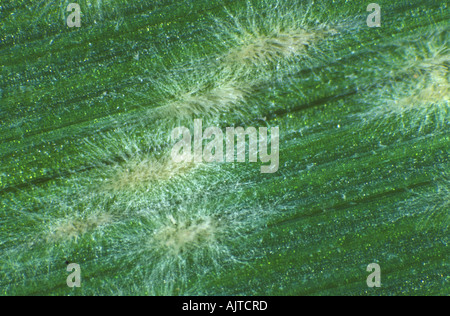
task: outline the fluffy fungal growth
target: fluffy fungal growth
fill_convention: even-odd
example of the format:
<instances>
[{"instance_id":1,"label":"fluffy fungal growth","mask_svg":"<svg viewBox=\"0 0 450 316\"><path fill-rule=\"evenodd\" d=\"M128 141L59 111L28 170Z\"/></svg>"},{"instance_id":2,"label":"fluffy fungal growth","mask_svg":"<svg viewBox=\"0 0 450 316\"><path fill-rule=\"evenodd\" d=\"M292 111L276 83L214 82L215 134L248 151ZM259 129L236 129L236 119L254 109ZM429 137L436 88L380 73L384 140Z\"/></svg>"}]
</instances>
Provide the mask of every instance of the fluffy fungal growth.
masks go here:
<instances>
[{"instance_id":1,"label":"fluffy fungal growth","mask_svg":"<svg viewBox=\"0 0 450 316\"><path fill-rule=\"evenodd\" d=\"M448 124L450 116L449 105L449 92L450 94L448 79L441 83L433 82L428 79L423 78L421 81L408 84L399 84L385 90L389 91L381 95L381 104L363 116L371 119L367 121L372 123L374 118L382 121L386 119L392 120L398 123L398 128L407 132L414 131L421 131L428 126L437 129L443 128Z\"/></svg>"},{"instance_id":2,"label":"fluffy fungal growth","mask_svg":"<svg viewBox=\"0 0 450 316\"><path fill-rule=\"evenodd\" d=\"M173 162L170 153L173 146L170 133L163 129L150 132L148 126L139 126L145 131L137 133L133 131L124 129L118 129L102 135L100 140L95 144L88 140L85 141L86 152L90 153L85 159L90 162L91 173L74 173L73 181L81 187L90 187L95 193L130 193L140 191L147 191L153 188L163 187L165 183L184 176L195 170L201 164L193 162Z\"/></svg>"},{"instance_id":3,"label":"fluffy fungal growth","mask_svg":"<svg viewBox=\"0 0 450 316\"><path fill-rule=\"evenodd\" d=\"M217 29L221 31L217 35L222 43L229 43L225 52L217 58L223 67L230 69L244 71L244 73L260 70L268 65L295 58L299 58L304 61L309 61L318 57L321 51L319 44L339 33L337 25L332 26L324 21L324 17L318 13L317 6L314 2L305 3L301 1L296 1L289 3L278 1L273 2L265 1L254 3L248 1L246 10L242 13L233 14L229 12L229 21L217 21Z\"/></svg>"},{"instance_id":4,"label":"fluffy fungal growth","mask_svg":"<svg viewBox=\"0 0 450 316\"><path fill-rule=\"evenodd\" d=\"M142 189L147 187L151 184L169 180L177 176L184 175L197 166L193 163L175 163L169 158L163 158L159 159L152 157L147 157L137 156L123 163L120 163L108 168L106 178L104 182L104 188L115 192L124 191L132 191Z\"/></svg>"},{"instance_id":5,"label":"fluffy fungal growth","mask_svg":"<svg viewBox=\"0 0 450 316\"><path fill-rule=\"evenodd\" d=\"M56 245L77 243L85 237L94 238L105 228L119 221L122 215L112 203L110 197L93 192L92 188L85 185L79 187L80 183L74 180L65 179L45 186L33 188L31 196L28 192L21 192L21 199L28 199L29 203L23 203L16 213L27 229L21 229L13 233L11 237L19 242L22 247L29 248L37 247L46 249L45 254L52 253Z\"/></svg>"},{"instance_id":6,"label":"fluffy fungal growth","mask_svg":"<svg viewBox=\"0 0 450 316\"><path fill-rule=\"evenodd\" d=\"M111 224L114 220L114 217L110 214L104 213L102 214L93 214L85 218L80 217L74 218L67 218L56 220L56 222L51 224L45 238L47 242L54 242L73 241L77 242L78 238L82 237L84 234L95 231L97 228Z\"/></svg>"},{"instance_id":7,"label":"fluffy fungal growth","mask_svg":"<svg viewBox=\"0 0 450 316\"><path fill-rule=\"evenodd\" d=\"M155 61L146 59L141 60L139 65L148 76L142 77L138 89L134 87L127 90L133 97L132 103L140 103L146 110L139 118L141 122L145 121L151 125L156 123L170 129L176 124L198 118L216 120L223 114L242 116L246 111L246 98L252 93L254 80L245 80L236 73L220 69L208 59L192 60L188 62L178 61L178 57L173 57L175 65L168 69L166 64L158 64L158 68L162 69L160 75L156 77L149 69L155 68Z\"/></svg>"},{"instance_id":8,"label":"fluffy fungal growth","mask_svg":"<svg viewBox=\"0 0 450 316\"><path fill-rule=\"evenodd\" d=\"M158 247L165 248L169 252L176 256L191 250L197 249L206 245L211 244L216 242L220 234L220 227L217 221L210 216L206 216L200 219L194 220L183 218L175 219L173 215L168 215L168 221L162 227L155 231L152 242L156 243Z\"/></svg>"},{"instance_id":9,"label":"fluffy fungal growth","mask_svg":"<svg viewBox=\"0 0 450 316\"><path fill-rule=\"evenodd\" d=\"M404 51L405 61L400 66L400 68L391 74L396 75L403 74L412 75L417 78L421 75L428 74L434 74L440 76L444 76L448 71L448 67L450 64L450 50L446 43L447 41L439 39L439 34L433 34L428 41L417 46L408 46Z\"/></svg>"},{"instance_id":10,"label":"fluffy fungal growth","mask_svg":"<svg viewBox=\"0 0 450 316\"><path fill-rule=\"evenodd\" d=\"M421 130L428 126L433 126L437 128L441 128L448 124L450 113L449 97L450 93L450 76L448 67L450 66L450 51L447 47L448 40L441 38L440 32L430 36L428 42L419 44L415 42L408 42L410 46L402 50L405 60L396 64L390 74L393 80L390 84L382 87L375 94L374 99L380 104L368 112L368 116L377 119L390 118L401 122L400 128L407 130Z\"/></svg>"},{"instance_id":11,"label":"fluffy fungal growth","mask_svg":"<svg viewBox=\"0 0 450 316\"><path fill-rule=\"evenodd\" d=\"M36 223L36 228L39 232L38 237L34 239L34 244L40 244L45 243L50 244L73 243L77 243L86 236L90 235L94 236L105 228L119 221L123 214L119 214L111 203L109 197L99 195L87 186L78 186L77 181L70 181L68 186L63 185L56 187L50 192L42 192L43 196L38 199L40 207L47 210L45 216L38 214L34 215ZM48 245L50 251L52 246Z\"/></svg>"},{"instance_id":12,"label":"fluffy fungal growth","mask_svg":"<svg viewBox=\"0 0 450 316\"><path fill-rule=\"evenodd\" d=\"M418 216L417 223L417 229L420 231L446 231L449 229L450 221L450 175L445 169L441 174L435 177L434 184L431 190L423 193L415 193L413 198L405 202L405 206L404 208Z\"/></svg>"},{"instance_id":13,"label":"fluffy fungal growth","mask_svg":"<svg viewBox=\"0 0 450 316\"><path fill-rule=\"evenodd\" d=\"M445 115L449 106L449 98L450 86L447 73L443 75L439 72L433 72L422 77L420 81L414 82L409 85L407 92L407 94L402 93L398 98L388 101L388 106L392 112L400 115L411 111L425 114L434 110L441 112L440 114ZM442 117L444 120L445 116Z\"/></svg>"},{"instance_id":14,"label":"fluffy fungal growth","mask_svg":"<svg viewBox=\"0 0 450 316\"><path fill-rule=\"evenodd\" d=\"M276 30L268 35L261 34L256 30L250 33L244 31L241 37L236 38L236 41L241 43L238 47L231 50L229 54L225 55L222 59L227 66L255 66L264 65L270 63L274 63L281 59L286 59L298 56L307 57L309 47L316 44L330 35L334 34L336 30L327 30L324 28L313 31L304 29Z\"/></svg>"},{"instance_id":15,"label":"fluffy fungal growth","mask_svg":"<svg viewBox=\"0 0 450 316\"><path fill-rule=\"evenodd\" d=\"M123 223L121 230L115 233L121 236L120 243L116 243L111 239L111 250L118 255L127 254L122 260L126 266L133 266L126 278L136 278L140 280L139 284L148 293L159 295L166 295L183 294L194 287L201 278L210 273L218 274L225 266L245 261L251 250L243 248L242 240L248 232L261 229L265 226L267 212L257 205L230 203L229 196L220 192L212 193L212 191L205 193L197 190L188 196L184 193L176 194L177 199L170 199L165 191L161 193L159 199L150 199L144 204L148 207L135 213L132 223ZM236 195L232 200L239 201ZM242 193L233 193L238 195Z\"/></svg>"},{"instance_id":16,"label":"fluffy fungal growth","mask_svg":"<svg viewBox=\"0 0 450 316\"><path fill-rule=\"evenodd\" d=\"M428 211L429 216L434 220L434 224L443 229L448 230L450 223L450 178L446 177L448 178L442 180L438 185L434 196L436 204L429 206ZM426 226L426 221L424 223Z\"/></svg>"},{"instance_id":17,"label":"fluffy fungal growth","mask_svg":"<svg viewBox=\"0 0 450 316\"><path fill-rule=\"evenodd\" d=\"M255 109L246 108L246 100L260 84L272 80L274 76L284 75L291 71L309 67L323 56L325 50L331 52L330 44L335 35L341 34L343 29L349 27L342 16L336 17L336 22L329 22L329 17L324 16L325 7L312 1L306 2L297 0L290 3L279 1L248 1L245 9L233 13L229 11L226 19L215 19L213 23L212 36L203 38L214 49L210 56L200 56L196 59L186 61L168 52L167 62L157 65L162 75L157 76L149 70L156 67L154 59L142 59L139 64L147 75L140 77L141 83L138 90L134 88L129 89L139 102L146 102L145 107L149 108L145 118L151 121L172 122L202 118L218 119L221 114L245 117ZM293 60L301 63L292 65ZM282 63L284 68L279 68Z\"/></svg>"},{"instance_id":18,"label":"fluffy fungal growth","mask_svg":"<svg viewBox=\"0 0 450 316\"><path fill-rule=\"evenodd\" d=\"M198 117L214 117L222 113L225 113L233 110L238 112L242 109L238 108L245 102L245 97L250 93L250 89L244 84L240 84L233 82L225 83L210 90L200 92L193 90L176 95L175 100L167 102L156 110L158 117L167 118L188 119Z\"/></svg>"}]
</instances>

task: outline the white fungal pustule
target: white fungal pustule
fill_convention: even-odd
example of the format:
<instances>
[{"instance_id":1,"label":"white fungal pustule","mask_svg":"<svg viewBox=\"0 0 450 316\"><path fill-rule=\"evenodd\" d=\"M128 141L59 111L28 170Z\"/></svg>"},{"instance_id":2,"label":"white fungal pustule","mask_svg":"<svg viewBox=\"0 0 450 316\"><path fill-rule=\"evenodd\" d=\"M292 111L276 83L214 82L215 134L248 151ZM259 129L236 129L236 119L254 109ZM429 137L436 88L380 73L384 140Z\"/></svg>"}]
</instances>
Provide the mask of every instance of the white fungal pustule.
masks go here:
<instances>
[{"instance_id":1,"label":"white fungal pustule","mask_svg":"<svg viewBox=\"0 0 450 316\"><path fill-rule=\"evenodd\" d=\"M72 241L76 241L85 234L90 233L96 230L97 228L111 224L114 220L114 215L107 213L101 213L97 214L92 214L88 216L78 216L72 217L68 216L67 218L60 219L56 219L54 223L51 223L48 231L45 237L46 241L50 243L57 242Z\"/></svg>"},{"instance_id":2,"label":"white fungal pustule","mask_svg":"<svg viewBox=\"0 0 450 316\"><path fill-rule=\"evenodd\" d=\"M130 244L126 247L134 250L127 259L132 261L136 268L132 273L136 275L140 275L143 281L151 292L160 294L171 295L186 291L190 280L203 276L209 271L219 271L221 264L233 262L234 258L229 245L236 237L231 222L227 219L220 220L220 212L213 209L205 209L198 205L199 209L171 208L164 210L149 210L142 212L145 219L142 223L144 229L127 237Z\"/></svg>"},{"instance_id":3,"label":"white fungal pustule","mask_svg":"<svg viewBox=\"0 0 450 316\"><path fill-rule=\"evenodd\" d=\"M267 1L263 0L256 2L248 1L246 10L242 10L234 13L228 12L228 19L216 20L216 36L223 45L223 50L216 59L223 68L240 73L244 76L255 71L265 71L264 67L284 61L290 61L294 59L300 60L308 66L315 60L319 59L323 51L330 47L320 45L324 42L341 33L338 29L341 29L340 24L344 23L341 18L331 21L329 16L325 16L326 5L314 3L313 1Z\"/></svg>"},{"instance_id":4,"label":"white fungal pustule","mask_svg":"<svg viewBox=\"0 0 450 316\"><path fill-rule=\"evenodd\" d=\"M244 242L247 234L261 230L265 227L268 215L273 211L273 207L263 208L258 204L235 203L243 193L235 193L235 198L229 199L228 195L222 192L225 188L213 193L194 185L184 193L184 189L178 188L180 195L162 189L156 198L150 194L142 194L141 200L142 209L135 212L129 223L123 226L117 225L121 238L112 241L110 251L123 261L126 266L133 267L128 276L142 281L141 285L150 293L161 295L176 295L185 294L196 286L200 280L212 274L216 275L228 267L248 261L257 251L254 244Z\"/></svg>"},{"instance_id":5,"label":"white fungal pustule","mask_svg":"<svg viewBox=\"0 0 450 316\"><path fill-rule=\"evenodd\" d=\"M177 221L171 214L168 218L167 226L162 227L154 232L154 241L158 243L160 247L164 248L174 255L178 255L187 251L200 247L204 247L217 241L216 239L219 231L218 223L210 216L200 219L194 221L185 219Z\"/></svg>"},{"instance_id":6,"label":"white fungal pustule","mask_svg":"<svg viewBox=\"0 0 450 316\"><path fill-rule=\"evenodd\" d=\"M450 116L450 107L449 103L450 93L450 79L449 75L450 57L450 51L445 40L442 39L439 32L427 36L428 42L410 41L398 48L405 61L395 60L390 75L392 81L374 93L375 101L380 104L367 113L374 119L383 118L391 118L396 121L400 121L399 129L422 131L426 127L441 128L448 124Z\"/></svg>"},{"instance_id":7,"label":"white fungal pustule","mask_svg":"<svg viewBox=\"0 0 450 316\"><path fill-rule=\"evenodd\" d=\"M187 119L195 117L212 117L218 114L231 111L240 111L239 107L244 103L246 96L250 93L250 89L245 85L234 82L230 82L218 86L210 90L200 92L194 91L190 92L186 92L176 96L176 99L168 102L156 110L162 118L168 118Z\"/></svg>"},{"instance_id":8,"label":"white fungal pustule","mask_svg":"<svg viewBox=\"0 0 450 316\"><path fill-rule=\"evenodd\" d=\"M433 41L424 46L426 47L427 54L417 56L407 68L409 73L413 74L412 82L418 82L417 87L414 92L403 100L404 104L409 103L418 106L423 105L423 106L440 104L448 107L449 95L449 71L448 67L450 66L450 49L445 46L438 46Z\"/></svg>"},{"instance_id":9,"label":"white fungal pustule","mask_svg":"<svg viewBox=\"0 0 450 316\"><path fill-rule=\"evenodd\" d=\"M450 91L450 86L447 73L440 70L436 70L428 74L423 75L420 80L415 84L413 83L409 94L400 98L394 102L393 111L400 113L407 111L413 111L422 108L426 109L430 107L442 107L443 109L447 109L449 105Z\"/></svg>"},{"instance_id":10,"label":"white fungal pustule","mask_svg":"<svg viewBox=\"0 0 450 316\"><path fill-rule=\"evenodd\" d=\"M140 190L153 183L159 183L162 181L167 181L177 176L183 175L193 170L197 165L193 162L174 163L172 159L168 158L142 157L140 154L138 157L132 158L124 163L118 164L108 170L108 174L105 181L104 189L115 192Z\"/></svg>"},{"instance_id":11,"label":"white fungal pustule","mask_svg":"<svg viewBox=\"0 0 450 316\"><path fill-rule=\"evenodd\" d=\"M408 48L405 53L406 60L402 71L400 72L411 74L416 78L422 74L430 74L432 73L439 76L444 76L448 71L448 67L450 64L450 50L446 44L440 44L438 39L432 37L430 41L425 43L421 49L413 48Z\"/></svg>"},{"instance_id":12,"label":"white fungal pustule","mask_svg":"<svg viewBox=\"0 0 450 316\"><path fill-rule=\"evenodd\" d=\"M245 32L235 39L240 44L221 58L226 66L252 66L264 65L268 63L273 63L281 59L287 59L299 56L308 56L307 50L328 36L335 33L335 30L317 29L293 29L284 31L276 30L268 35L260 34L256 32Z\"/></svg>"}]
</instances>

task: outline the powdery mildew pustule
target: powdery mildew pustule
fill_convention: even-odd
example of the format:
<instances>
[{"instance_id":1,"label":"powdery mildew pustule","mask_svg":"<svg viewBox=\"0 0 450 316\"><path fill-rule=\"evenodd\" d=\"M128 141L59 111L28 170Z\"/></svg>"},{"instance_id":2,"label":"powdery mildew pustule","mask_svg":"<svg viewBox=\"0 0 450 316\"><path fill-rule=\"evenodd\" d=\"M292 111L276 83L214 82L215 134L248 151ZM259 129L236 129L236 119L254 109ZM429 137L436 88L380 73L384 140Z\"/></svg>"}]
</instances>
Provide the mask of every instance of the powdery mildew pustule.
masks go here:
<instances>
[{"instance_id":1,"label":"powdery mildew pustule","mask_svg":"<svg viewBox=\"0 0 450 316\"><path fill-rule=\"evenodd\" d=\"M217 36L222 42L231 43L228 47L228 51L218 57L218 61L226 68L237 69L251 71L260 66L266 66L267 64L299 57L305 60L313 60L320 55L321 48L318 47L320 43L329 39L333 36L339 34L338 27L322 22L317 22L324 17L317 15L313 2L294 1L290 3L279 1L272 2L264 1L257 3L257 8L248 1L246 13L230 14L230 22L217 21L219 31Z\"/></svg>"},{"instance_id":2,"label":"powdery mildew pustule","mask_svg":"<svg viewBox=\"0 0 450 316\"><path fill-rule=\"evenodd\" d=\"M432 37L430 41L422 45L422 47L416 48L407 47L405 54L405 61L403 67L398 71L400 74L404 73L418 77L419 75L435 73L441 76L448 72L448 67L450 64L450 50L446 44L442 44L438 39Z\"/></svg>"},{"instance_id":3,"label":"powdery mildew pustule","mask_svg":"<svg viewBox=\"0 0 450 316\"><path fill-rule=\"evenodd\" d=\"M155 230L153 242L157 243L160 248L165 248L174 255L179 255L190 250L201 247L205 247L205 245L215 243L220 234L220 228L217 221L208 215L204 218L193 221L189 219L182 219L176 220L173 215L168 215L168 219L167 226L161 228L156 231Z\"/></svg>"},{"instance_id":4,"label":"powdery mildew pustule","mask_svg":"<svg viewBox=\"0 0 450 316\"><path fill-rule=\"evenodd\" d=\"M152 117L156 115L163 119L191 119L195 117L214 117L221 113L225 113L231 111L240 112L245 101L246 96L250 93L251 89L247 85L234 82L225 83L209 90L199 92L194 90L190 92L184 92L175 96L176 100L169 101L155 110L151 110Z\"/></svg>"},{"instance_id":5,"label":"powdery mildew pustule","mask_svg":"<svg viewBox=\"0 0 450 316\"><path fill-rule=\"evenodd\" d=\"M171 157L158 159L154 157L137 156L123 163L117 164L113 167L109 167L107 173L103 188L109 191L117 192L124 191L132 191L142 189L153 183L159 183L162 181L167 181L177 176L180 176L188 173L196 167L196 163L175 163L169 158Z\"/></svg>"},{"instance_id":6,"label":"powdery mildew pustule","mask_svg":"<svg viewBox=\"0 0 450 316\"><path fill-rule=\"evenodd\" d=\"M57 220L49 226L49 230L45 235L46 241L50 243L55 242L74 241L76 242L79 238L88 233L91 233L101 226L106 226L114 222L114 217L112 214L104 213L100 213L98 214L93 214L86 216L67 217L67 218Z\"/></svg>"},{"instance_id":7,"label":"powdery mildew pustule","mask_svg":"<svg viewBox=\"0 0 450 316\"><path fill-rule=\"evenodd\" d=\"M405 128L410 129L421 129L425 126L431 123L440 128L449 123L450 113L450 80L449 76L450 56L450 51L446 46L446 41L439 40L439 34L435 34L427 42L423 44L405 48L403 52L405 57L405 61L395 66L391 74L395 81L388 86L384 87L379 91L380 95L376 96L377 102L382 103L367 114L376 118L393 117L401 120Z\"/></svg>"},{"instance_id":8,"label":"powdery mildew pustule","mask_svg":"<svg viewBox=\"0 0 450 316\"><path fill-rule=\"evenodd\" d=\"M81 186L88 186L98 194L107 193L131 193L137 191L144 191L154 185L158 186L175 178L184 176L195 170L201 164L191 163L174 163L170 155L171 146L169 133L165 133L163 129L158 125L158 129L152 129L151 133L148 126L144 125L138 127L145 132L141 133L119 129L100 136L96 143L86 141L86 148L91 155L86 159L91 161L92 174L79 174L77 178Z\"/></svg>"},{"instance_id":9,"label":"powdery mildew pustule","mask_svg":"<svg viewBox=\"0 0 450 316\"><path fill-rule=\"evenodd\" d=\"M125 265L135 267L128 272L135 278L142 280L141 284L146 287L148 292L158 295L177 295L182 294L198 284L199 280L212 274L217 275L226 267L235 264L243 264L256 252L252 243L245 244L245 234L265 228L269 210L262 209L258 204L238 204L240 193L234 191L232 198L222 192L209 193L200 188L196 190L195 186L183 193L175 194L176 198L172 198L174 192L162 191L156 200L146 195L141 197L149 201L140 203L147 208L136 212L132 219L133 224L125 226L120 234L120 242L111 248L118 256L124 256Z\"/></svg>"},{"instance_id":10,"label":"powdery mildew pustule","mask_svg":"<svg viewBox=\"0 0 450 316\"><path fill-rule=\"evenodd\" d=\"M431 79L431 76L426 76L417 81L406 84L402 83L386 89L390 94L379 97L381 104L370 111L365 115L375 119L381 119L392 118L401 122L401 128L408 130L421 130L426 126L431 124L437 128L442 128L449 122L450 110L449 103L450 87L448 79L441 77Z\"/></svg>"},{"instance_id":11,"label":"powdery mildew pustule","mask_svg":"<svg viewBox=\"0 0 450 316\"><path fill-rule=\"evenodd\" d=\"M435 71L420 78L421 80L416 83L412 82L410 86L410 90L408 95L400 97L399 99L393 101L392 106L392 111L400 114L409 111L419 110L420 108L443 107L443 110L447 109L449 104L450 86L447 73L439 71Z\"/></svg>"},{"instance_id":12,"label":"powdery mildew pustule","mask_svg":"<svg viewBox=\"0 0 450 316\"><path fill-rule=\"evenodd\" d=\"M191 277L200 277L208 271L219 271L221 264L236 261L228 244L230 239L234 239L235 230L239 229L240 223L235 223L237 227L229 226L233 224L223 214L221 220L219 214L215 214L213 209L206 210L199 205L194 209L179 208L172 210L148 210L145 216L144 229L140 231L138 240L132 240L130 256L137 256L133 261L137 266L133 274L142 275L143 280L147 285L150 291L157 294L172 295L185 290ZM135 250L136 246L140 248Z\"/></svg>"},{"instance_id":13,"label":"powdery mildew pustule","mask_svg":"<svg viewBox=\"0 0 450 316\"><path fill-rule=\"evenodd\" d=\"M308 49L316 44L330 35L335 34L335 30L319 30L294 29L285 31L276 31L269 35L249 33L245 33L238 40L242 45L231 50L229 54L225 55L222 59L227 66L249 65L262 65L275 62L279 59L287 59L292 57L301 56L308 57Z\"/></svg>"}]
</instances>

